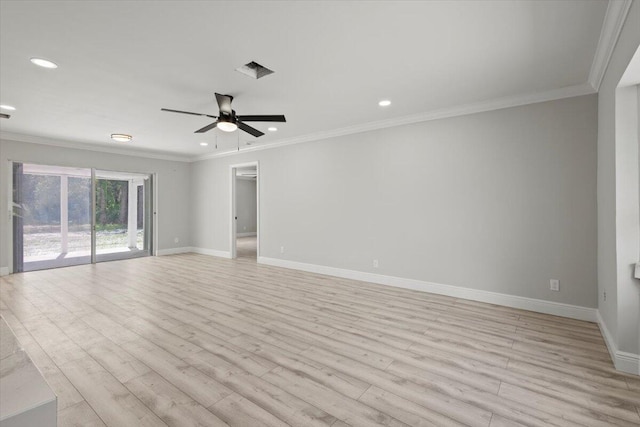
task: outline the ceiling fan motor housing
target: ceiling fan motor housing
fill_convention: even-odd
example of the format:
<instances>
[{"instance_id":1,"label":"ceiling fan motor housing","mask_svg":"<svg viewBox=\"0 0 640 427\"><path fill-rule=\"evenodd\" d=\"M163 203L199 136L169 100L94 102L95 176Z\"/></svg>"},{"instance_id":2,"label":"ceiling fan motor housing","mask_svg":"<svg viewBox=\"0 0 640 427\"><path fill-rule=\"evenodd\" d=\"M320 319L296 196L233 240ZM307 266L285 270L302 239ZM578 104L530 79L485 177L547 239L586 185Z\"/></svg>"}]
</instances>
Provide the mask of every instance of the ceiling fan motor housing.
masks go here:
<instances>
[{"instance_id":1,"label":"ceiling fan motor housing","mask_svg":"<svg viewBox=\"0 0 640 427\"><path fill-rule=\"evenodd\" d=\"M220 112L220 116L218 117L218 121L220 122L237 123L237 119L235 110L232 110L231 114L221 111Z\"/></svg>"}]
</instances>

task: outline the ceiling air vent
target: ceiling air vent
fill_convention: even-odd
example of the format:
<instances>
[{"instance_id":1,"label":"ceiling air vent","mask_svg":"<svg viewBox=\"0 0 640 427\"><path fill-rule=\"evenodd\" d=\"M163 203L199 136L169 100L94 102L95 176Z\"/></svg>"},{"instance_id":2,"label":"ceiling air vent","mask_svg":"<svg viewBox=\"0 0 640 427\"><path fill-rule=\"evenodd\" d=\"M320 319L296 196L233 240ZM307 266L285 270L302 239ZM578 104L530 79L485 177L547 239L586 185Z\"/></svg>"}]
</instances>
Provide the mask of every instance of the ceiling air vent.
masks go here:
<instances>
[{"instance_id":1,"label":"ceiling air vent","mask_svg":"<svg viewBox=\"0 0 640 427\"><path fill-rule=\"evenodd\" d=\"M239 72L255 79L259 79L275 72L261 65L254 61L252 61L236 69Z\"/></svg>"}]
</instances>

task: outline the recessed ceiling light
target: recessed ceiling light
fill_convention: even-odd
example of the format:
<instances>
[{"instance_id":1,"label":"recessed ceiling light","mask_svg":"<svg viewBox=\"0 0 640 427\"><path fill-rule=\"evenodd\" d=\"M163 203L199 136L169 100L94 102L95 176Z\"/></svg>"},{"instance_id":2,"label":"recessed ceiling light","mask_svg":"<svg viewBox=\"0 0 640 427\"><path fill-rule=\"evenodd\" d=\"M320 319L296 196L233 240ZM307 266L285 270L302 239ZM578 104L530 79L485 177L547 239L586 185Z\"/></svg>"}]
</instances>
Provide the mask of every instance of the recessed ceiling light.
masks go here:
<instances>
[{"instance_id":1,"label":"recessed ceiling light","mask_svg":"<svg viewBox=\"0 0 640 427\"><path fill-rule=\"evenodd\" d=\"M206 142L200 142L200 145L203 146L208 146L208 143Z\"/></svg>"},{"instance_id":2,"label":"recessed ceiling light","mask_svg":"<svg viewBox=\"0 0 640 427\"><path fill-rule=\"evenodd\" d=\"M278 130L278 128L276 127L269 127L268 129L269 131L274 132Z\"/></svg>"},{"instance_id":3,"label":"recessed ceiling light","mask_svg":"<svg viewBox=\"0 0 640 427\"><path fill-rule=\"evenodd\" d=\"M0 109L11 111L15 111L16 109L15 107L8 105L2 104L1 106L0 104Z\"/></svg>"},{"instance_id":4,"label":"recessed ceiling light","mask_svg":"<svg viewBox=\"0 0 640 427\"><path fill-rule=\"evenodd\" d=\"M384 107L391 105L391 101L389 100L382 100L380 101L379 101L378 105Z\"/></svg>"},{"instance_id":5,"label":"recessed ceiling light","mask_svg":"<svg viewBox=\"0 0 640 427\"><path fill-rule=\"evenodd\" d=\"M118 142L128 142L132 140L132 136L131 135L123 134L111 134L111 139Z\"/></svg>"},{"instance_id":6,"label":"recessed ceiling light","mask_svg":"<svg viewBox=\"0 0 640 427\"><path fill-rule=\"evenodd\" d=\"M31 58L30 61L34 64L45 68L54 69L58 67L57 64L54 63L48 60L40 58Z\"/></svg>"}]
</instances>

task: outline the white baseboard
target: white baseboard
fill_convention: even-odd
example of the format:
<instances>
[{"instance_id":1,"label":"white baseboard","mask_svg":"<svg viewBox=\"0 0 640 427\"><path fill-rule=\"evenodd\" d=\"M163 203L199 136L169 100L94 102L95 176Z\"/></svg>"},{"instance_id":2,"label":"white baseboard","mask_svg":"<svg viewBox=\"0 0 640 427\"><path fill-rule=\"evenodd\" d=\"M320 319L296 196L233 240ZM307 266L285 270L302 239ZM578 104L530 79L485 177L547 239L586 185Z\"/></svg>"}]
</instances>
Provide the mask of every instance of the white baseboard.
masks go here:
<instances>
[{"instance_id":1,"label":"white baseboard","mask_svg":"<svg viewBox=\"0 0 640 427\"><path fill-rule=\"evenodd\" d=\"M489 303L575 319L593 322L597 322L596 309L506 294L423 281L344 269L272 258L259 257L258 262L264 264L345 278L408 289L416 290L465 299Z\"/></svg>"},{"instance_id":2,"label":"white baseboard","mask_svg":"<svg viewBox=\"0 0 640 427\"><path fill-rule=\"evenodd\" d=\"M5 276L9 274L9 268L7 267L0 267L0 276Z\"/></svg>"},{"instance_id":3,"label":"white baseboard","mask_svg":"<svg viewBox=\"0 0 640 427\"><path fill-rule=\"evenodd\" d=\"M255 232L243 232L241 233L236 233L236 237L250 237L257 236L257 233Z\"/></svg>"},{"instance_id":4,"label":"white baseboard","mask_svg":"<svg viewBox=\"0 0 640 427\"><path fill-rule=\"evenodd\" d=\"M181 247L177 248L161 249L157 250L157 256L173 255L176 254L187 253L192 252L192 248L190 247Z\"/></svg>"},{"instance_id":5,"label":"white baseboard","mask_svg":"<svg viewBox=\"0 0 640 427\"><path fill-rule=\"evenodd\" d=\"M213 256L225 258L231 258L230 252L226 251L222 251L204 248L194 247L182 247L178 248L164 249L157 251L157 255L160 256L179 254L186 253L194 253Z\"/></svg>"},{"instance_id":6,"label":"white baseboard","mask_svg":"<svg viewBox=\"0 0 640 427\"><path fill-rule=\"evenodd\" d=\"M602 334L614 365L616 369L626 373L640 375L640 355L618 350L617 345L600 314L599 310L597 310L597 322Z\"/></svg>"},{"instance_id":7,"label":"white baseboard","mask_svg":"<svg viewBox=\"0 0 640 427\"><path fill-rule=\"evenodd\" d=\"M204 248L203 248L194 247L190 248L192 252L200 254L213 256L231 259L231 253L228 251L223 251Z\"/></svg>"}]
</instances>

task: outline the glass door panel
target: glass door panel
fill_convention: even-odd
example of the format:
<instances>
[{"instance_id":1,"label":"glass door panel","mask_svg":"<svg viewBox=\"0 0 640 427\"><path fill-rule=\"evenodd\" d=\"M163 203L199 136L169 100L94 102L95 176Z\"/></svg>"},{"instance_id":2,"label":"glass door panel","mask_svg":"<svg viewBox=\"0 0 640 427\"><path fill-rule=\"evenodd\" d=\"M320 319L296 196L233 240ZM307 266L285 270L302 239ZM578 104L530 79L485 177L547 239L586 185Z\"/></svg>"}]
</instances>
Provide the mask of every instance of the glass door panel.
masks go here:
<instances>
[{"instance_id":1,"label":"glass door panel","mask_svg":"<svg viewBox=\"0 0 640 427\"><path fill-rule=\"evenodd\" d=\"M106 261L144 256L150 255L150 245L145 237L148 232L144 214L148 210L145 195L145 181L150 181L150 175L100 170L95 170L95 244L96 262Z\"/></svg>"},{"instance_id":2,"label":"glass door panel","mask_svg":"<svg viewBox=\"0 0 640 427\"><path fill-rule=\"evenodd\" d=\"M14 272L28 271L91 263L91 170L87 169L28 164L13 163L13 190Z\"/></svg>"}]
</instances>

